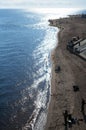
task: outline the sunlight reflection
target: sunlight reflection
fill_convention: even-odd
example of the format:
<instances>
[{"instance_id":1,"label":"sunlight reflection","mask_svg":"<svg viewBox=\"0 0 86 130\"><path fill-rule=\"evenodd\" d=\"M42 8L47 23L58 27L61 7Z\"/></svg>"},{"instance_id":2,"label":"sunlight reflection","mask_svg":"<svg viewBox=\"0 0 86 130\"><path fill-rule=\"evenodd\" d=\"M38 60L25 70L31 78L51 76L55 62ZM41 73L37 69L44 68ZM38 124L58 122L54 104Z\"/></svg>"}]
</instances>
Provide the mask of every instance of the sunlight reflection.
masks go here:
<instances>
[{"instance_id":1,"label":"sunlight reflection","mask_svg":"<svg viewBox=\"0 0 86 130\"><path fill-rule=\"evenodd\" d=\"M78 8L28 8L30 9L27 8L26 10L29 10L33 12L46 14L52 13L55 14L59 13L58 14L60 13L62 14L65 13L63 14L67 13L69 13L74 12L82 9Z\"/></svg>"},{"instance_id":2,"label":"sunlight reflection","mask_svg":"<svg viewBox=\"0 0 86 130\"><path fill-rule=\"evenodd\" d=\"M29 11L32 12L39 14L46 15L47 17L47 19L52 18L53 19L63 17L65 17L70 14L74 14L76 12L82 10L79 8L30 8L28 9L27 7L26 11L29 12Z\"/></svg>"}]
</instances>

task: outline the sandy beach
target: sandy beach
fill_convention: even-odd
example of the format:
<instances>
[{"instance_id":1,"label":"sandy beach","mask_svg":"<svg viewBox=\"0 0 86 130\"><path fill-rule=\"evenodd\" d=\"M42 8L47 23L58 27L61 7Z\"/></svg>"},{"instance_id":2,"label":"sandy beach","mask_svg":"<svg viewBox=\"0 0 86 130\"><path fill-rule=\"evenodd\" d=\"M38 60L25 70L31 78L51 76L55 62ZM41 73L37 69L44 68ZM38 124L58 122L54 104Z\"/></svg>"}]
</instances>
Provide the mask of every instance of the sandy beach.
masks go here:
<instances>
[{"instance_id":1,"label":"sandy beach","mask_svg":"<svg viewBox=\"0 0 86 130\"><path fill-rule=\"evenodd\" d=\"M86 18L83 18L79 16L71 16L67 18L56 19L58 20L53 20L53 22L51 25L51 26L55 26L59 28L60 28L60 30L58 36L58 45L54 50L52 53L52 71L51 90L51 100L49 106L47 120L46 126L45 130L86 130L86 121L85 123L86 117L86 104L84 104L84 112L81 111L82 105L82 99L84 99L86 103L86 61L76 55L69 52L66 48L67 43L72 39L72 37L78 36L81 38L86 38ZM67 126L65 125L64 114L65 111L67 111L69 116L71 113L72 118L77 120L76 121L73 125L73 122L70 128L68 121L68 115L67 118ZM73 86L78 86L78 91L75 92L73 89ZM55 72L55 68L56 68L59 67L59 71L57 72Z\"/></svg>"}]
</instances>

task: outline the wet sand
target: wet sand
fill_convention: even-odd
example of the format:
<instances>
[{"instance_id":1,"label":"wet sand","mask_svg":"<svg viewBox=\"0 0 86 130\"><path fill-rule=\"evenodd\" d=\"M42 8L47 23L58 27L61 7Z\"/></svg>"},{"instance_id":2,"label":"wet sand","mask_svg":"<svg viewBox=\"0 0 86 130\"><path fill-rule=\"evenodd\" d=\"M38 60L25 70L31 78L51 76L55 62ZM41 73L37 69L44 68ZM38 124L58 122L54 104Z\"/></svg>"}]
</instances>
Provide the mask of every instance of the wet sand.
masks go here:
<instances>
[{"instance_id":1,"label":"wet sand","mask_svg":"<svg viewBox=\"0 0 86 130\"><path fill-rule=\"evenodd\" d=\"M79 57L69 52L66 48L67 43L75 36L79 36L81 38L86 38L86 18L81 18L80 16L78 17L72 16L68 18L56 19L58 20L53 20L53 23L51 23L51 26L55 26L60 28L60 31L58 35L58 45L52 53L52 71L51 90L51 100L49 105L47 121L46 125L45 130L86 130L86 124L84 119L86 114L86 103L84 106L84 117L83 114L81 111L82 97L86 102L86 61L85 61ZM84 121L79 121L79 123L74 124L73 123L71 128L70 129L68 125L67 129L64 124L64 118L63 114L66 109L68 112L68 114L71 114L73 118L81 119ZM75 85L79 87L79 91L75 92L73 90L73 86L75 86ZM55 69L57 67L60 66L60 72L59 70L56 74Z\"/></svg>"}]
</instances>

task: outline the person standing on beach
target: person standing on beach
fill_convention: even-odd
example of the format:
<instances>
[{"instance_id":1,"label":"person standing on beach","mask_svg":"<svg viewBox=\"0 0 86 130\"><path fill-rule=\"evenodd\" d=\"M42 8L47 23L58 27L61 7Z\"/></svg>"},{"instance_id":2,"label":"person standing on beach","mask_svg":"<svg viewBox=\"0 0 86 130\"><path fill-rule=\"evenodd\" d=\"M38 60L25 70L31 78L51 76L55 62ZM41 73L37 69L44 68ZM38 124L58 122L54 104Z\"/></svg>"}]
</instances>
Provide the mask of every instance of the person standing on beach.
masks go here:
<instances>
[{"instance_id":1,"label":"person standing on beach","mask_svg":"<svg viewBox=\"0 0 86 130\"><path fill-rule=\"evenodd\" d=\"M64 117L64 121L65 123L64 124L65 126L65 130L67 130L67 124L68 112L66 109L64 113L63 112Z\"/></svg>"},{"instance_id":2,"label":"person standing on beach","mask_svg":"<svg viewBox=\"0 0 86 130\"><path fill-rule=\"evenodd\" d=\"M84 115L84 105L86 104L84 99L82 97L81 107L81 111Z\"/></svg>"}]
</instances>

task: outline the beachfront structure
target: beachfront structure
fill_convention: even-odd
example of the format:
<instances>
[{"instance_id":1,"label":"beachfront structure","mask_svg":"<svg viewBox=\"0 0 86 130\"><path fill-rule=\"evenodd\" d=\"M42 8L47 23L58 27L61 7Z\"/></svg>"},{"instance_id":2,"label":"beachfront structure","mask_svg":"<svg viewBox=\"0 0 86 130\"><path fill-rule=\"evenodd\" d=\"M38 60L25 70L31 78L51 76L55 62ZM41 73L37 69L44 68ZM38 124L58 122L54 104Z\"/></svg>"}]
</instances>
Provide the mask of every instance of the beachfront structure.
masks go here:
<instances>
[{"instance_id":1,"label":"beachfront structure","mask_svg":"<svg viewBox=\"0 0 86 130\"><path fill-rule=\"evenodd\" d=\"M72 40L68 42L67 47L67 48L70 52L75 54L81 57L86 60L86 39L80 39L74 38L74 39L73 41L73 37ZM75 39L76 39L76 40L75 41Z\"/></svg>"}]
</instances>

